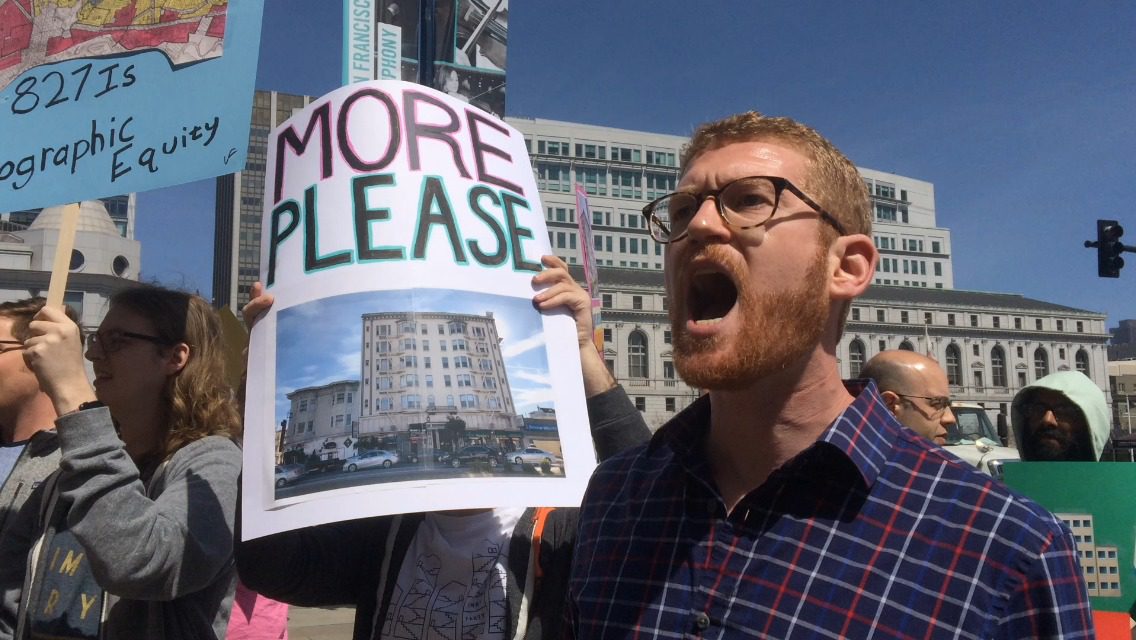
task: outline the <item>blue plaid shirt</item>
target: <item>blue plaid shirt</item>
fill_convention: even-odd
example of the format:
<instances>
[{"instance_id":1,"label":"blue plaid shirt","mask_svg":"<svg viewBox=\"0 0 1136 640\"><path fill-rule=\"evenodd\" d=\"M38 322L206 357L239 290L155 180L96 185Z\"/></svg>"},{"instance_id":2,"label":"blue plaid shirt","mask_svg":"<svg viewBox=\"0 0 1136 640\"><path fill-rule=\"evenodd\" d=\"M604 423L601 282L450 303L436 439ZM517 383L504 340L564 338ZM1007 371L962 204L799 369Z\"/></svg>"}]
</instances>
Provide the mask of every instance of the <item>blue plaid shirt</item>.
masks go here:
<instances>
[{"instance_id":1,"label":"blue plaid shirt","mask_svg":"<svg viewBox=\"0 0 1136 640\"><path fill-rule=\"evenodd\" d=\"M703 397L664 426L649 443L608 460L594 473L584 500L569 592L569 629L577 638L1038 638L1090 638L1094 635L1089 604L1072 535L1052 514L898 424L881 401L874 384L849 383L849 390L858 397L816 442L775 471L729 514L712 480L704 449L712 407Z\"/></svg>"}]
</instances>

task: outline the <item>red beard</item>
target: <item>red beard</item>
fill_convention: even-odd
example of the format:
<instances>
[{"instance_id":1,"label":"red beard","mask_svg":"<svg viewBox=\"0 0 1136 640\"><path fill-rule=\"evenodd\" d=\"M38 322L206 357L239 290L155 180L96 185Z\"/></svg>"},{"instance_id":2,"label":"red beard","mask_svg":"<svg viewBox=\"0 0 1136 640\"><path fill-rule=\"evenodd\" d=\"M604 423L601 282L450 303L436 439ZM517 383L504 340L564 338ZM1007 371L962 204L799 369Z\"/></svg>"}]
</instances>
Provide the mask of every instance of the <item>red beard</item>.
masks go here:
<instances>
[{"instance_id":1,"label":"red beard","mask_svg":"<svg viewBox=\"0 0 1136 640\"><path fill-rule=\"evenodd\" d=\"M670 312L674 342L674 356L676 367L684 381L693 387L705 389L738 389L785 369L814 349L819 342L829 316L829 301L827 293L827 249L819 249L800 286L794 290L771 293L759 293L746 274L738 273L730 260L718 260L731 269L734 282L738 286L737 311L744 320L737 335L717 335L709 338L693 337L685 329L686 302L687 292L671 292L677 299ZM706 247L703 253L713 253L718 247Z\"/></svg>"}]
</instances>

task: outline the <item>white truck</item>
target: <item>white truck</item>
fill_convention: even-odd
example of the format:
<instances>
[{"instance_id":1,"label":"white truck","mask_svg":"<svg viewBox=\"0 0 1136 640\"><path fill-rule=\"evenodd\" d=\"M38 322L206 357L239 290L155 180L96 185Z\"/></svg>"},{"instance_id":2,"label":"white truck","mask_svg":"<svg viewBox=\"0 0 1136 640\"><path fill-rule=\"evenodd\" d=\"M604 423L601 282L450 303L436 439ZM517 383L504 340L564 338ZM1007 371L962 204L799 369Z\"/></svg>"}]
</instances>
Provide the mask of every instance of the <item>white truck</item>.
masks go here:
<instances>
[{"instance_id":1,"label":"white truck","mask_svg":"<svg viewBox=\"0 0 1136 640\"><path fill-rule=\"evenodd\" d=\"M945 446L950 452L998 480L1002 478L1003 464L1008 461L1018 461L1021 457L1016 449L1002 445L999 435L982 405L968 402L952 402L951 408L957 423L949 428Z\"/></svg>"}]
</instances>

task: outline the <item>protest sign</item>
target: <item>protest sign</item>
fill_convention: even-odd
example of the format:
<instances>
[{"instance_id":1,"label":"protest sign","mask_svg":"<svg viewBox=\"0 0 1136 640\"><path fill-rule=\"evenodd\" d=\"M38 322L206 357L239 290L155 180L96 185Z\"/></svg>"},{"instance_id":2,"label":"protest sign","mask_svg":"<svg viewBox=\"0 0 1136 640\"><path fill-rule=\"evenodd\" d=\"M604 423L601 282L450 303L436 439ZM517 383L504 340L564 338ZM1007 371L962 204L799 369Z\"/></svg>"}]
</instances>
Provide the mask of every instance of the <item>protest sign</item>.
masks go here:
<instances>
[{"instance_id":1,"label":"protest sign","mask_svg":"<svg viewBox=\"0 0 1136 640\"><path fill-rule=\"evenodd\" d=\"M245 163L263 0L227 0L94 3L47 0L34 2L9 2L0 7L0 34L5 34L0 62L0 210L17 210L156 188L240 170Z\"/></svg>"},{"instance_id":2,"label":"protest sign","mask_svg":"<svg viewBox=\"0 0 1136 640\"><path fill-rule=\"evenodd\" d=\"M492 115L430 88L400 81L374 81L349 85L318 99L278 127L269 138L261 277L276 303L252 332L246 418L243 531L246 538L334 520L410 511L502 506L576 505L595 464L583 395L574 322L567 313L543 315L533 309L531 277L540 270L539 257L551 251L523 135ZM278 479L273 477L273 462L286 465Z\"/></svg>"},{"instance_id":3,"label":"protest sign","mask_svg":"<svg viewBox=\"0 0 1136 640\"><path fill-rule=\"evenodd\" d=\"M1006 464L1003 471L1006 484L1036 501L1059 517L1073 532L1100 638L1126 638L1130 615L1136 607L1136 506L1126 493L1127 488L1136 485L1136 465L1128 463L1029 462ZM1123 634L1105 633L1104 628L1122 628ZM1119 617L1119 626L1112 621Z\"/></svg>"}]
</instances>

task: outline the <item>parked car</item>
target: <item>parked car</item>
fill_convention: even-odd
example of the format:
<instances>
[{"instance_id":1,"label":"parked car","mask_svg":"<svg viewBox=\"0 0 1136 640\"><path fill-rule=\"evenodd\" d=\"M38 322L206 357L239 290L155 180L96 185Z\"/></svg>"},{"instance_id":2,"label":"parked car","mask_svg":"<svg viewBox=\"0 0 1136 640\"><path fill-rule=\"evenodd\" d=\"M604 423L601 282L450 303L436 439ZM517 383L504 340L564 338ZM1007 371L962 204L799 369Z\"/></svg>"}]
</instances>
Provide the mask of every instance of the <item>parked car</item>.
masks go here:
<instances>
[{"instance_id":1,"label":"parked car","mask_svg":"<svg viewBox=\"0 0 1136 640\"><path fill-rule=\"evenodd\" d=\"M283 464L275 466L275 486L278 488L283 487L297 480L303 476L304 470L304 466L299 464Z\"/></svg>"},{"instance_id":2,"label":"parked car","mask_svg":"<svg viewBox=\"0 0 1136 640\"><path fill-rule=\"evenodd\" d=\"M471 445L463 448L453 454L444 456L441 462L449 464L454 468L473 463L483 463L487 464L491 467L497 467L501 462L501 458L498 451L487 446L481 445Z\"/></svg>"},{"instance_id":3,"label":"parked car","mask_svg":"<svg viewBox=\"0 0 1136 640\"><path fill-rule=\"evenodd\" d=\"M345 464L347 471L352 472L365 468L378 467L389 468L399 462L399 455L396 451L378 450L372 450L357 454L346 459Z\"/></svg>"},{"instance_id":4,"label":"parked car","mask_svg":"<svg viewBox=\"0 0 1136 640\"><path fill-rule=\"evenodd\" d=\"M343 469L345 463L345 459L326 455L317 460L313 460L309 458L305 465L305 473L316 473L337 472Z\"/></svg>"},{"instance_id":5,"label":"parked car","mask_svg":"<svg viewBox=\"0 0 1136 640\"><path fill-rule=\"evenodd\" d=\"M534 447L527 448L509 453L508 455L517 465L526 464L531 464L550 465L554 462L559 461L559 457L553 453Z\"/></svg>"}]
</instances>

